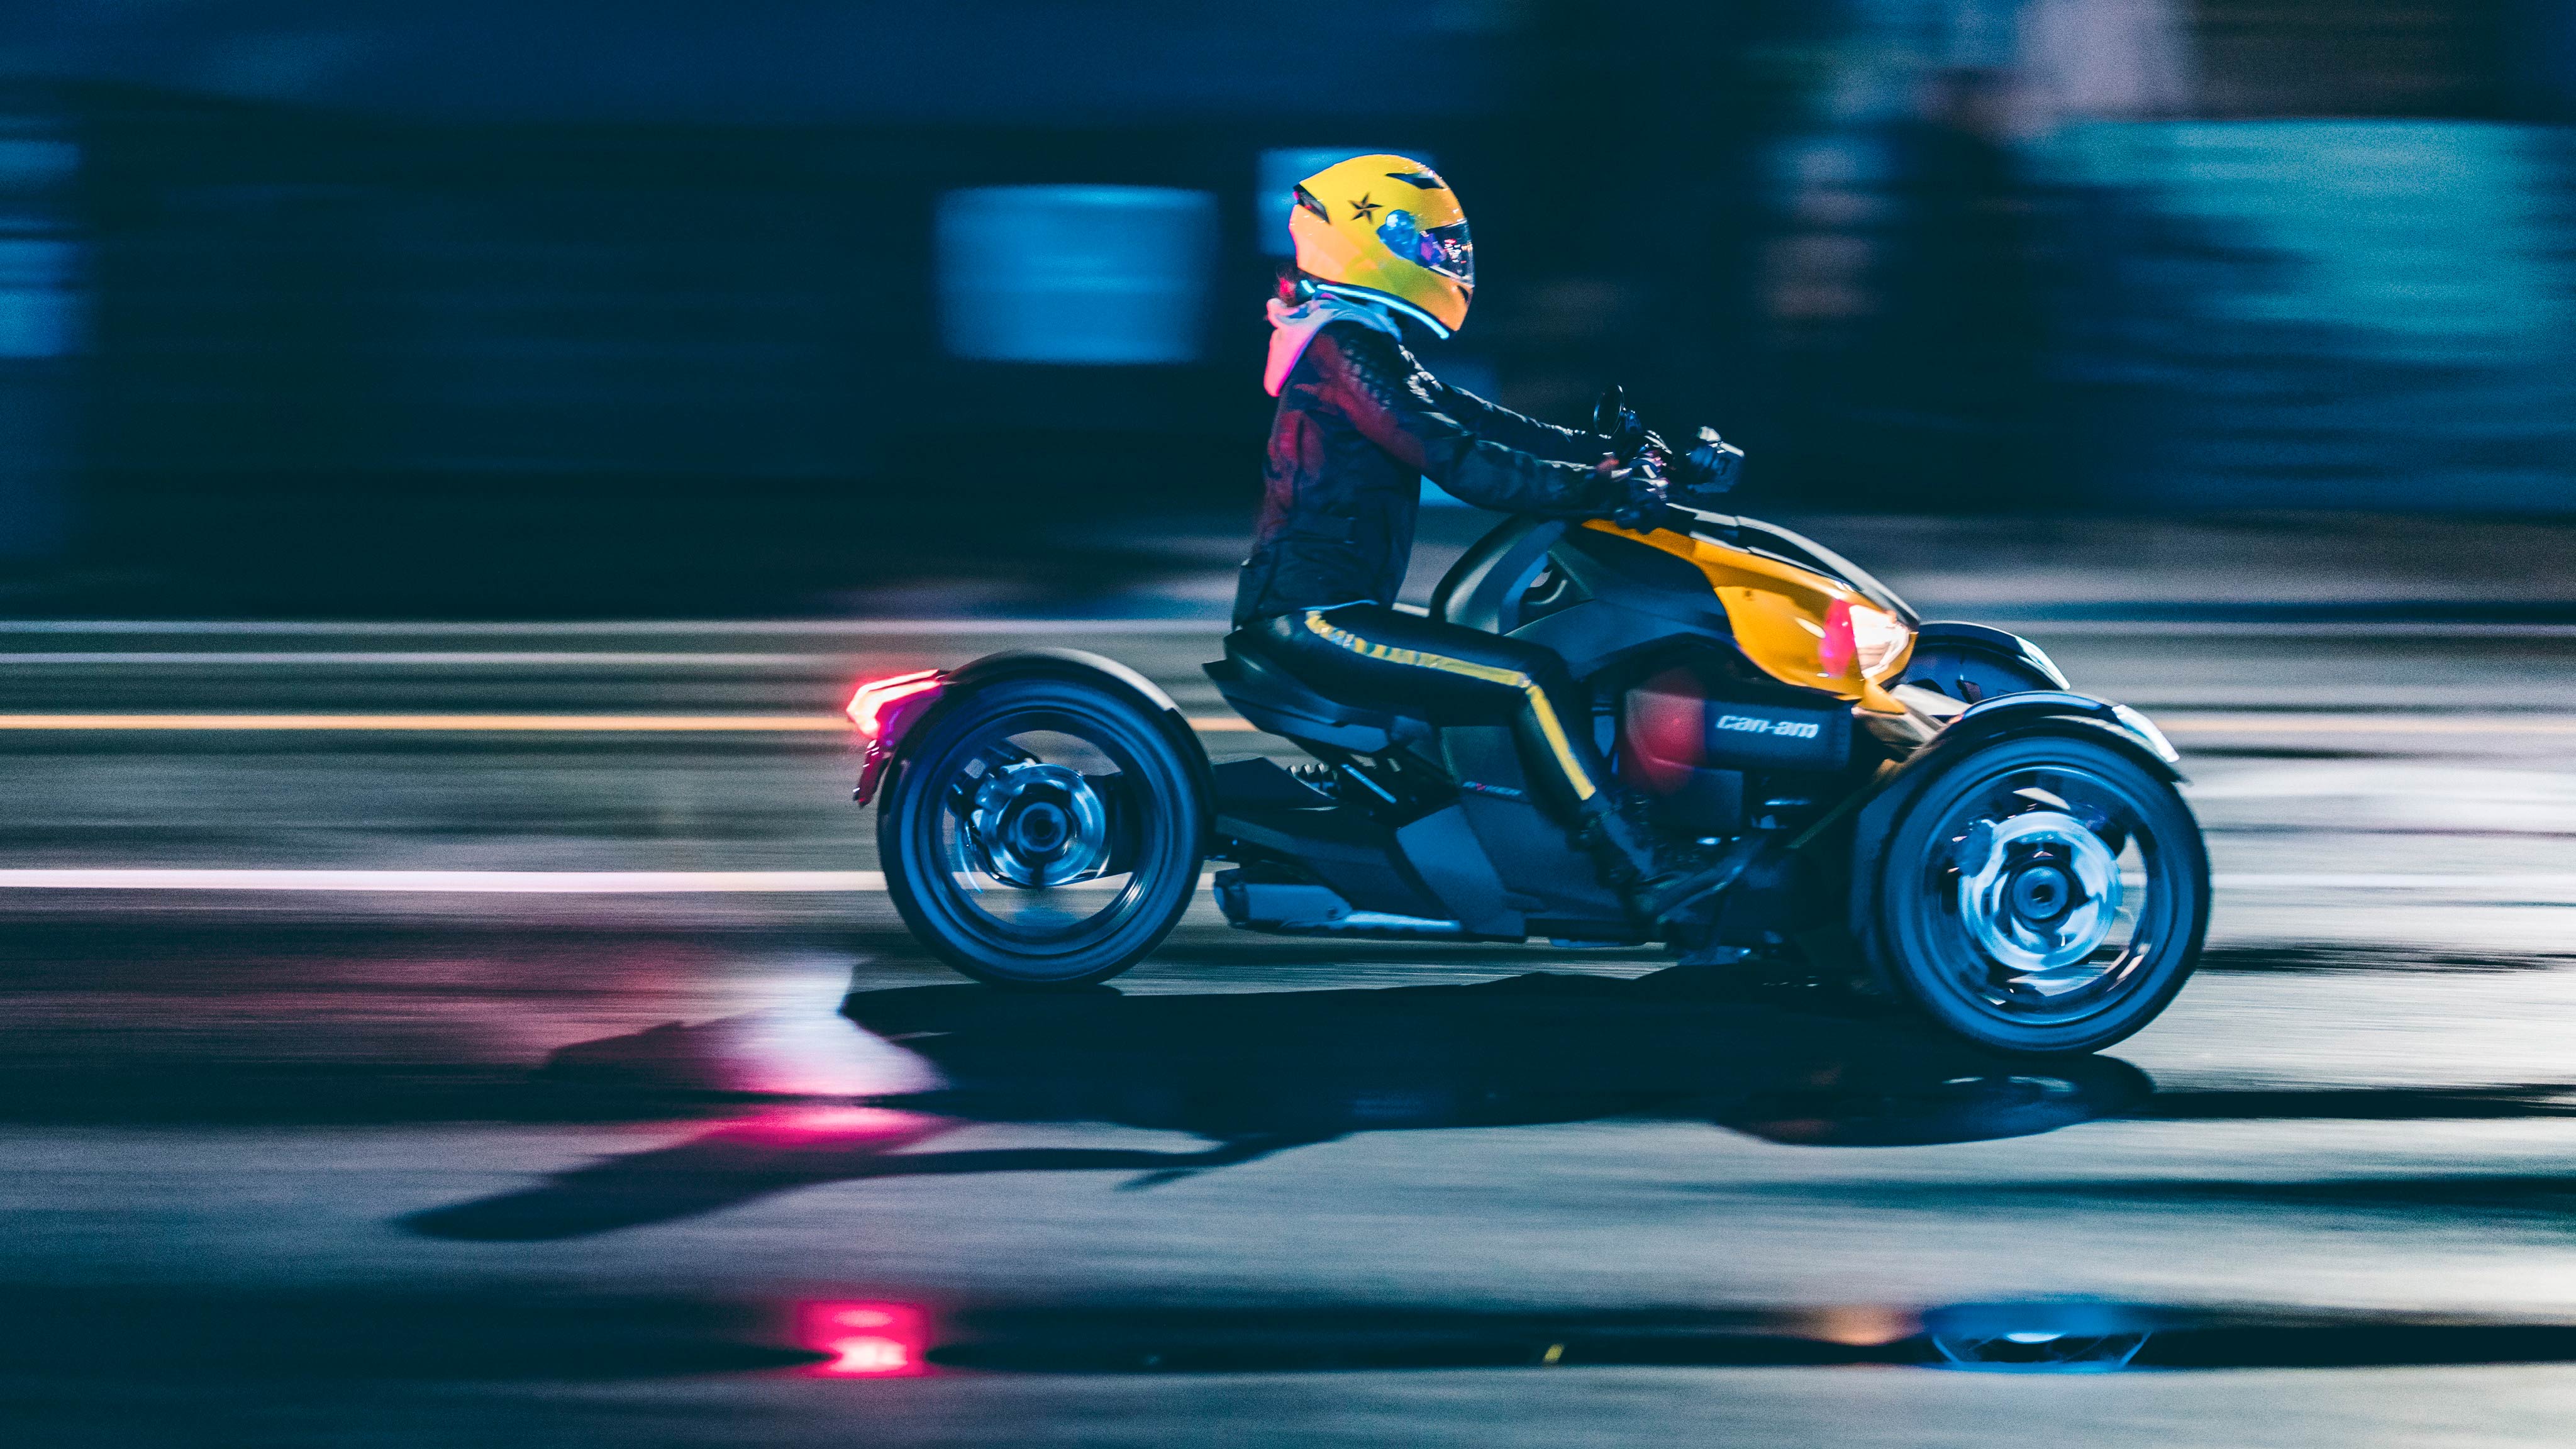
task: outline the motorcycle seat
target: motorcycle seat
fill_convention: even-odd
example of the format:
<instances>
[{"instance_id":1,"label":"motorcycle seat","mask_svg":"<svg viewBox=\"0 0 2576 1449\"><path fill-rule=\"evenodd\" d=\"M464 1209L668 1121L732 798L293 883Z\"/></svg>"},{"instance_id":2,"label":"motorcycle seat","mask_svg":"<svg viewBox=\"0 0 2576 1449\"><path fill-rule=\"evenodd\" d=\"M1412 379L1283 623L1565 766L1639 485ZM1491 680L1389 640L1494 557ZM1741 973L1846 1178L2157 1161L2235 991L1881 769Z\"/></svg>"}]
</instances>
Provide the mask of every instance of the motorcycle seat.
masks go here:
<instances>
[{"instance_id":1,"label":"motorcycle seat","mask_svg":"<svg viewBox=\"0 0 2576 1449\"><path fill-rule=\"evenodd\" d=\"M1238 633L1225 640L1226 658L1202 666L1226 702L1255 727L1287 738L1318 743L1365 754L1384 752L1396 741L1426 741L1434 737L1431 725L1425 720L1336 701L1320 693L1260 653Z\"/></svg>"}]
</instances>

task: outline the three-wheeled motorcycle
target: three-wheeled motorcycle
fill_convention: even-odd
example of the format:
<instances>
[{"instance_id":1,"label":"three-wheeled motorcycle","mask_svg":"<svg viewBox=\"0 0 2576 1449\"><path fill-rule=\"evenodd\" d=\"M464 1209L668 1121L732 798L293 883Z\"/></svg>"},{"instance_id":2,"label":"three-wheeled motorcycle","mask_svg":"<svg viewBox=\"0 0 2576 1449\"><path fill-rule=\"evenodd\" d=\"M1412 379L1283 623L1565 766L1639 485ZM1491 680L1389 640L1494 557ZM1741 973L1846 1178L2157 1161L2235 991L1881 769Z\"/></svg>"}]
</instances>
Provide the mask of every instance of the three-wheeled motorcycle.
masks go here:
<instances>
[{"instance_id":1,"label":"three-wheeled motorcycle","mask_svg":"<svg viewBox=\"0 0 2576 1449\"><path fill-rule=\"evenodd\" d=\"M1293 768L1261 754L1212 761L1192 723L1160 688L1119 662L1068 650L1020 650L862 685L848 704L863 755L856 798L877 801L880 860L901 917L927 946L972 978L1013 987L1086 986L1127 971L1163 941L1197 893L1205 860L1232 862L1213 878L1216 904L1236 928L1289 936L1637 946L1658 937L1685 960L1779 965L1908 1007L1939 1027L1992 1050L2042 1055L2095 1051L2142 1028L2173 999L2198 959L2210 910L2207 856L2169 742L2135 709L2075 692L2042 650L2010 633L1969 623L1928 622L1860 568L1788 528L1658 501L1614 520L1506 519L1460 557L1431 596L1434 617L1547 645L1589 694L1596 740L1625 783L1652 796L1657 828L1715 853L1725 885L1663 926L1639 923L1535 801L1509 726L1352 707L1315 693L1237 634L1205 672L1241 719L1312 757ZM1613 391L1597 427L1642 438ZM1650 473L1661 459L1622 448Z\"/></svg>"}]
</instances>

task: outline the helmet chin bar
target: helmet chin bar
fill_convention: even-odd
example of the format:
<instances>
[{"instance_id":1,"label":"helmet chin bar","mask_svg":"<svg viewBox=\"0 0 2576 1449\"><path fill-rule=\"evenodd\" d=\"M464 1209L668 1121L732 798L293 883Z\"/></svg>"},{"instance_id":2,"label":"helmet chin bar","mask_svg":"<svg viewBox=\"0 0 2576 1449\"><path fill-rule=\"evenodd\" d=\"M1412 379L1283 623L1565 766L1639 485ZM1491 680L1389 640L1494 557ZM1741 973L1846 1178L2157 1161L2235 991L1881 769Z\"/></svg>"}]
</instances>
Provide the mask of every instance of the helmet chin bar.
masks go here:
<instances>
[{"instance_id":1,"label":"helmet chin bar","mask_svg":"<svg viewBox=\"0 0 2576 1449\"><path fill-rule=\"evenodd\" d=\"M1341 283L1311 280L1310 284L1316 292L1362 303L1380 306L1418 322L1430 331L1436 339L1445 340L1453 335L1451 329L1419 307L1386 293Z\"/></svg>"}]
</instances>

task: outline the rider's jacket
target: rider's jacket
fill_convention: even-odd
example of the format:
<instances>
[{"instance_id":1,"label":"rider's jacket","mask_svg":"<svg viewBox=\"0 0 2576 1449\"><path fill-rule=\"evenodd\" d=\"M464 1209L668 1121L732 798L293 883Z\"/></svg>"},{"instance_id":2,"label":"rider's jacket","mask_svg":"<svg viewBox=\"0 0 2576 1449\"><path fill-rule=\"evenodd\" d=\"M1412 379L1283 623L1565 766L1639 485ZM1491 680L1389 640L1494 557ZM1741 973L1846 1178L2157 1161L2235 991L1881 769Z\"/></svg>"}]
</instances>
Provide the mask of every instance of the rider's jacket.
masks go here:
<instances>
[{"instance_id":1,"label":"rider's jacket","mask_svg":"<svg viewBox=\"0 0 2576 1449\"><path fill-rule=\"evenodd\" d=\"M1302 354L1283 358L1274 343L1273 382L1279 401L1268 445L1264 495L1252 549L1240 575L1233 617L1238 626L1298 609L1360 602L1393 603L1403 582L1415 528L1422 476L1468 502L1498 511L1580 517L1605 515L1625 502L1626 484L1590 467L1609 451L1607 439L1535 421L1438 382L1378 319L1340 313L1301 338Z\"/></svg>"}]
</instances>

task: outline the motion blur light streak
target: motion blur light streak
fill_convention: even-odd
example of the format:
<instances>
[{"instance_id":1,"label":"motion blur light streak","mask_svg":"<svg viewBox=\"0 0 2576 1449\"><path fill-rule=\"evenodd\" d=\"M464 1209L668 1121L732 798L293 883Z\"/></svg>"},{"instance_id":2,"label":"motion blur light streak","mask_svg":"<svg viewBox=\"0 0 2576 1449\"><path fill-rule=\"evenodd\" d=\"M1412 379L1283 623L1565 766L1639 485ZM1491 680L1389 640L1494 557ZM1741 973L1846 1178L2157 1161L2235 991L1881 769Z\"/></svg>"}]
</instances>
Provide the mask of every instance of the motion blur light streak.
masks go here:
<instances>
[{"instance_id":1,"label":"motion blur light streak","mask_svg":"<svg viewBox=\"0 0 2576 1449\"><path fill-rule=\"evenodd\" d=\"M834 1356L806 1371L813 1376L838 1378L919 1376L927 1371L928 1325L926 1312L916 1305L890 1302L814 1302L801 1306L802 1336L805 1346Z\"/></svg>"},{"instance_id":2,"label":"motion blur light streak","mask_svg":"<svg viewBox=\"0 0 2576 1449\"><path fill-rule=\"evenodd\" d=\"M39 731L288 731L678 733L837 733L846 727L841 721L821 716L753 715L322 714L0 714L0 730Z\"/></svg>"},{"instance_id":3,"label":"motion blur light streak","mask_svg":"<svg viewBox=\"0 0 2576 1449\"><path fill-rule=\"evenodd\" d=\"M796 715L530 715L501 714L66 714L0 714L0 731L118 732L122 731L289 732L298 731L341 732L644 733L840 733L858 720ZM1188 721L1194 729L1212 732L1245 732L1255 727L1234 717L1198 717Z\"/></svg>"},{"instance_id":4,"label":"motion blur light streak","mask_svg":"<svg viewBox=\"0 0 2576 1449\"><path fill-rule=\"evenodd\" d=\"M592 894L883 891L884 875L877 871L648 871L598 872L384 870L110 869L36 869L0 871L0 888L88 890L438 892L477 894Z\"/></svg>"},{"instance_id":5,"label":"motion blur light streak","mask_svg":"<svg viewBox=\"0 0 2576 1449\"><path fill-rule=\"evenodd\" d=\"M118 890L192 892L406 892L527 895L882 892L886 887L882 871L631 871L615 872L383 870L105 867L101 868L0 868L0 890ZM2220 890L2345 890L2437 892L2465 895L2520 891L2564 896L2576 904L2576 873L2291 873L2221 872L2212 877ZM1059 890L1115 889L1115 881L1097 879L1068 883Z\"/></svg>"}]
</instances>

